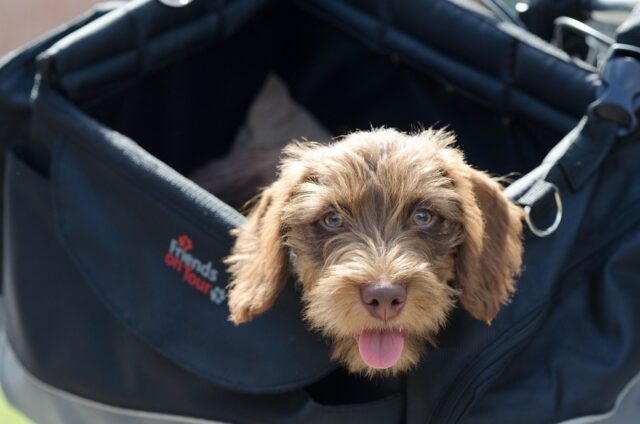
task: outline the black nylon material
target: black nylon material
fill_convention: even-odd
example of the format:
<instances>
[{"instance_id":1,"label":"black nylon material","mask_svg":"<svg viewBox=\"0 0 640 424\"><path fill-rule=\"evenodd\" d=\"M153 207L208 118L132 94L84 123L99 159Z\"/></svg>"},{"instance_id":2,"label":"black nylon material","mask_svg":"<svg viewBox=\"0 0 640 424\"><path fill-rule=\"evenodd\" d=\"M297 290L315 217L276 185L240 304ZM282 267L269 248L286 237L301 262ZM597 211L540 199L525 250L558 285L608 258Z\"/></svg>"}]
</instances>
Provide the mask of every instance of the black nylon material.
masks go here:
<instances>
[{"instance_id":1,"label":"black nylon material","mask_svg":"<svg viewBox=\"0 0 640 424\"><path fill-rule=\"evenodd\" d=\"M388 4L346 0L278 2L239 0L226 5L202 0L176 12L154 1L133 3L84 27L43 54L39 63L44 76L22 121L31 131L9 157L4 195L4 281L9 341L28 370L46 383L103 403L137 409L237 422L299 422L542 423L610 410L620 389L640 370L640 172L640 140L636 134L613 141L613 126L592 115L582 120L543 160L543 154L575 124L594 97L596 75L539 40L446 1ZM285 79L294 97L336 134L382 122L407 130L417 120L426 125L450 123L470 161L493 172L531 171L508 188L506 194L517 200L542 176L561 188L564 216L558 231L545 239L526 233L524 268L515 297L489 327L457 309L439 339L439 346L407 377L371 381L346 374L329 361L328 346L302 325L296 291L291 284L275 309L248 326L233 328L226 320L227 308L218 296L227 279L219 260L230 248L229 228L243 221L238 214L176 173L224 152L263 78L274 71ZM187 278L171 255L181 257L203 271ZM26 84L4 84L1 98L25 94ZM23 83L33 77L33 68L22 68L10 74Z\"/></svg>"}]
</instances>

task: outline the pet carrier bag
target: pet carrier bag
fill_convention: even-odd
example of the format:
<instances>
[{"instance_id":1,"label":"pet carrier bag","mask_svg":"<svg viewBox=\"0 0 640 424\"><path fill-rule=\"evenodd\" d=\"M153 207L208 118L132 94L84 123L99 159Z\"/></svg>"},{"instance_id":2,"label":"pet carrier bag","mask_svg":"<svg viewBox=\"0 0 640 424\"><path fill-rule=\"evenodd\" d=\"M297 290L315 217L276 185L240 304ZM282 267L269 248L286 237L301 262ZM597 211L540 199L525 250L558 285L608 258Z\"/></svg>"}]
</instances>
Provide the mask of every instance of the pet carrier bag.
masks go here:
<instances>
[{"instance_id":1,"label":"pet carrier bag","mask_svg":"<svg viewBox=\"0 0 640 424\"><path fill-rule=\"evenodd\" d=\"M265 0L136 1L108 5L3 60L0 69L0 141L5 150L3 202L3 288L4 326L0 374L6 398L37 423L204 423L215 422L394 423L497 423L608 422L640 422L638 373L640 369L640 142L637 114L640 79L638 12L626 20L600 69L572 57L547 42L467 1ZM410 130L414 124L447 126L455 131L470 163L495 174L519 173L506 193L526 210L525 266L514 298L488 327L458 308L437 343L414 371L392 378L368 379L349 374L330 360L329 346L301 322L299 295L290 283L272 311L237 328L227 321L225 268L221 261L233 243L229 230L243 222L242 215L183 176L226 152L267 75L278 74L293 98L334 135L381 125ZM174 267L178 249L197 263L197 275L185 276Z\"/></svg>"}]
</instances>

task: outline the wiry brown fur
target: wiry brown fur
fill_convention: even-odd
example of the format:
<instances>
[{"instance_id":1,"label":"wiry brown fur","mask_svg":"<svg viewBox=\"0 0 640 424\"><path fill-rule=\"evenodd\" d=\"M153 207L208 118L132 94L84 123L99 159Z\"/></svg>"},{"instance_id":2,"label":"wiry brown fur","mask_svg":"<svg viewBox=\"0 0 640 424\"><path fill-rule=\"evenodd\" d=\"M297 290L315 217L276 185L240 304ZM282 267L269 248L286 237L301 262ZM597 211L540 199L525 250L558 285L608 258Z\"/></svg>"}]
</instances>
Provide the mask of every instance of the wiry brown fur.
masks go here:
<instances>
[{"instance_id":1,"label":"wiry brown fur","mask_svg":"<svg viewBox=\"0 0 640 424\"><path fill-rule=\"evenodd\" d=\"M248 321L271 307L292 270L301 285L305 307L304 317L312 328L334 341L333 357L352 371L371 375L380 371L368 367L360 357L354 336L365 330L401 329L407 336L400 360L391 368L382 372L391 373L407 370L418 362L425 349L445 323L457 300L474 317L489 323L514 292L514 278L521 266L521 210L503 196L501 187L486 174L473 169L465 163L462 154L452 146L453 136L448 132L428 130L415 134L404 134L389 128L366 132L356 132L330 145L293 143L285 149L277 181L265 189L248 218L248 223L237 231L237 240L230 256L226 259L231 277L229 295L230 319L237 324ZM396 318L385 322L371 317L360 301L360 286L382 280L407 286L407 298L404 308ZM429 209L437 218L432 227L424 230L411 225L412 214L419 207ZM319 224L329 210L338 211L344 219L345 229L335 234Z\"/></svg>"}]
</instances>

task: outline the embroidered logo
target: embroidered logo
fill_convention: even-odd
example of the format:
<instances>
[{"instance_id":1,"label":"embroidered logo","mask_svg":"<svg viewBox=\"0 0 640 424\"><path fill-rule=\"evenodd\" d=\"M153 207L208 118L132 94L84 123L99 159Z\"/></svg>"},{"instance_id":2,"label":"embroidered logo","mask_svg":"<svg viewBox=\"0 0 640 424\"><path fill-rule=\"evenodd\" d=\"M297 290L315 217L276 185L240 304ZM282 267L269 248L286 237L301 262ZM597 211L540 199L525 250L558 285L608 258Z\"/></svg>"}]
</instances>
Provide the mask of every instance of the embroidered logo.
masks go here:
<instances>
[{"instance_id":1,"label":"embroidered logo","mask_svg":"<svg viewBox=\"0 0 640 424\"><path fill-rule=\"evenodd\" d=\"M188 235L184 234L175 239L170 240L169 248L164 258L165 264L169 267L182 275L182 280L203 295L205 295L214 303L219 305L226 301L226 293L224 289L218 286L214 286L218 279L219 271L213 267L212 261L203 261L191 253L194 246L191 238Z\"/></svg>"}]
</instances>

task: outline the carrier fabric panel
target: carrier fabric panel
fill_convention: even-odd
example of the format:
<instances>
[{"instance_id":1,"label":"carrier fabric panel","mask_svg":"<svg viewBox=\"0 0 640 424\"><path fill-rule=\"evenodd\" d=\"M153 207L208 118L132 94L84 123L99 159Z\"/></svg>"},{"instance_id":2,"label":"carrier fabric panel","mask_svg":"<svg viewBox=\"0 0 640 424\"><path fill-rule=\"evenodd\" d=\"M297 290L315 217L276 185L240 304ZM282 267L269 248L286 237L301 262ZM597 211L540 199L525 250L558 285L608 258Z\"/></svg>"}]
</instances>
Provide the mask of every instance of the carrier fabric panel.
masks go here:
<instances>
[{"instance_id":1,"label":"carrier fabric panel","mask_svg":"<svg viewBox=\"0 0 640 424\"><path fill-rule=\"evenodd\" d=\"M566 54L507 24L498 24L489 17L475 14L450 1L369 2L336 0L293 2L307 10L320 14L369 45L373 49L407 56L415 65L501 111L520 113L567 132L573 126L595 94L592 68L573 61ZM200 1L183 8L174 9L158 6L155 0L135 2L88 25L47 53L55 63L42 62L45 77L54 71L59 79L54 82L72 99L79 100L107 91L112 86L149 74L167 64L166 57L175 60L176 51L185 56L210 42L239 30L247 19L271 2L267 0L237 0L226 2L226 8L219 7L223 2ZM562 88L563 96L558 96L558 86Z\"/></svg>"},{"instance_id":2,"label":"carrier fabric panel","mask_svg":"<svg viewBox=\"0 0 640 424\"><path fill-rule=\"evenodd\" d=\"M547 125L553 125L567 133L595 94L592 68L568 57L563 51L556 49L534 36L506 23L498 23L490 17L474 13L453 2L444 0L392 2L297 0L301 6L331 18L345 30L351 32L373 48L393 54L407 55L414 64L428 73L437 75L455 87L507 114L511 112L522 113ZM566 95L557 96L559 86Z\"/></svg>"}]
</instances>

